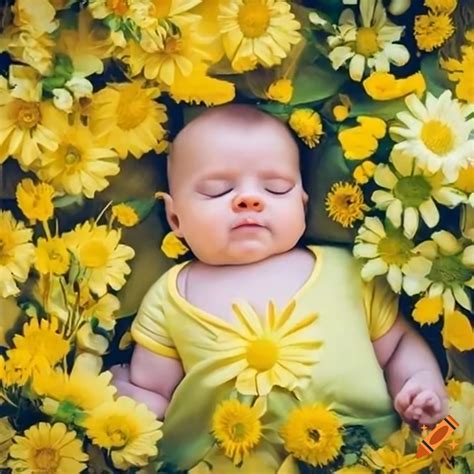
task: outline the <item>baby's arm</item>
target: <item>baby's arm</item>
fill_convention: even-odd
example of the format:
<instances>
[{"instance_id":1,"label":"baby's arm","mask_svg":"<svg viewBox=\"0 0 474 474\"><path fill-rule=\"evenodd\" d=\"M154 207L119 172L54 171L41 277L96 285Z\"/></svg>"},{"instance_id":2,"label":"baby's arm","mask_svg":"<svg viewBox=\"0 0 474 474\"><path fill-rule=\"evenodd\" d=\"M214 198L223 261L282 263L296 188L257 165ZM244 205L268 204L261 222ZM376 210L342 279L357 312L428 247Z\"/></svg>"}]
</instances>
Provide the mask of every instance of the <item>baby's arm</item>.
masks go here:
<instances>
[{"instance_id":1,"label":"baby's arm","mask_svg":"<svg viewBox=\"0 0 474 474\"><path fill-rule=\"evenodd\" d=\"M406 422L413 425L433 425L447 415L447 396L443 379L436 360L425 342L400 315L390 330L384 335L373 343L375 352L378 360L385 372L388 388L394 402L395 409Z\"/></svg>"},{"instance_id":2,"label":"baby's arm","mask_svg":"<svg viewBox=\"0 0 474 474\"><path fill-rule=\"evenodd\" d=\"M130 366L116 366L111 369L114 376L112 381L121 395L129 396L138 402L141 402L147 405L149 409L155 413L158 419L163 419L172 394L176 387L183 377L184 373L180 361L176 359L162 356L154 353L137 344L134 350Z\"/></svg>"}]
</instances>

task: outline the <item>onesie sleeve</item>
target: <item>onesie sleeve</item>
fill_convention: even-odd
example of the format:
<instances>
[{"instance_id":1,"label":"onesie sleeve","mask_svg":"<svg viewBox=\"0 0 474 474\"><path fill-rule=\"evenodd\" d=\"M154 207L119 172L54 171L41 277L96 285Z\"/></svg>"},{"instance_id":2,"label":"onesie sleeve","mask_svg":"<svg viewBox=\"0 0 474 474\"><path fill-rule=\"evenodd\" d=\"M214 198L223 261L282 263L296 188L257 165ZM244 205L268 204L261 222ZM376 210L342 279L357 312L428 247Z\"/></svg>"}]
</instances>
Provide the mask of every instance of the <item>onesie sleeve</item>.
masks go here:
<instances>
[{"instance_id":1,"label":"onesie sleeve","mask_svg":"<svg viewBox=\"0 0 474 474\"><path fill-rule=\"evenodd\" d=\"M399 297L391 288L385 278L381 277L375 277L372 281L364 283L363 292L363 297L366 316L370 337L372 341L378 339L388 332L395 322L397 318L398 314Z\"/></svg>"},{"instance_id":2,"label":"onesie sleeve","mask_svg":"<svg viewBox=\"0 0 474 474\"><path fill-rule=\"evenodd\" d=\"M132 337L138 344L155 353L164 356L179 359L179 355L169 334L167 326L166 315L164 308L166 304L165 285L165 279L162 277L151 287L145 296L140 306L131 328L131 333Z\"/></svg>"}]
</instances>

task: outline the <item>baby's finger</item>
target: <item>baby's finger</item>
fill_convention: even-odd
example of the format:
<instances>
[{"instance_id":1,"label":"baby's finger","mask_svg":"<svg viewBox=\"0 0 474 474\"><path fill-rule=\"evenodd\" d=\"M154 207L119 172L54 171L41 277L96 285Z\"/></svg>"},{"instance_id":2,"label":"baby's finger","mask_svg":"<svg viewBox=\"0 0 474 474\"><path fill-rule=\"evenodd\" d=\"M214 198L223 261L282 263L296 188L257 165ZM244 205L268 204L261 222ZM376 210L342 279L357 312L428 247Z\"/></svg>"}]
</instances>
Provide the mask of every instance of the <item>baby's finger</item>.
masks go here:
<instances>
[{"instance_id":1,"label":"baby's finger","mask_svg":"<svg viewBox=\"0 0 474 474\"><path fill-rule=\"evenodd\" d=\"M428 405L433 408L434 399L437 398L433 392L425 390L421 392L413 399L412 403L414 407L422 409Z\"/></svg>"},{"instance_id":2,"label":"baby's finger","mask_svg":"<svg viewBox=\"0 0 474 474\"><path fill-rule=\"evenodd\" d=\"M395 398L394 403L396 410L400 413L404 412L409 406L412 402L413 397L416 395L417 391L416 387L403 387L402 389Z\"/></svg>"}]
</instances>

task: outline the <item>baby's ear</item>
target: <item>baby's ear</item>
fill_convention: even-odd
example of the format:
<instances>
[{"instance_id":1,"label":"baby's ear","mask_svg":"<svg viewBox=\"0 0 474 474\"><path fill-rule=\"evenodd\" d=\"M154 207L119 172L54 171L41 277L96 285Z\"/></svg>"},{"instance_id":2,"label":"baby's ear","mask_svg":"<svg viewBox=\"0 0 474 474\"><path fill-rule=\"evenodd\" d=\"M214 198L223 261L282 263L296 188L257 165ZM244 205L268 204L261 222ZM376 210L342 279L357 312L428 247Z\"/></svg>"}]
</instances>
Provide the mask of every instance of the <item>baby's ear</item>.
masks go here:
<instances>
[{"instance_id":1,"label":"baby's ear","mask_svg":"<svg viewBox=\"0 0 474 474\"><path fill-rule=\"evenodd\" d=\"M302 197L304 207L306 212L308 207L309 197L307 193L303 190Z\"/></svg>"},{"instance_id":2,"label":"baby's ear","mask_svg":"<svg viewBox=\"0 0 474 474\"><path fill-rule=\"evenodd\" d=\"M166 217L169 225L176 236L182 238L183 236L180 230L180 224L178 216L175 212L174 207L174 203L173 199L170 194L164 192L160 192L160 198L164 200L165 206Z\"/></svg>"}]
</instances>

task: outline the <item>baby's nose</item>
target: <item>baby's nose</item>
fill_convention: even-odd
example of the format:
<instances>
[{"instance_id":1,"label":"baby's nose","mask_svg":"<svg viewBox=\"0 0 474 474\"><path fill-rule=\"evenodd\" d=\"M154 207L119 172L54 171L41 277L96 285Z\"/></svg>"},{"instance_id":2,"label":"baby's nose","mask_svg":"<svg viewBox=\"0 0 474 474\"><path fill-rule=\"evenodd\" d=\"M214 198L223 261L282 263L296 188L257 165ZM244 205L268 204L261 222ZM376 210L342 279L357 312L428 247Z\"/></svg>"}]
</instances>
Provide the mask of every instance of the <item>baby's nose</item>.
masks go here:
<instances>
[{"instance_id":1,"label":"baby's nose","mask_svg":"<svg viewBox=\"0 0 474 474\"><path fill-rule=\"evenodd\" d=\"M248 195L244 196L238 196L233 199L232 203L232 207L235 212L246 211L250 211L261 212L264 207L262 199L256 195Z\"/></svg>"}]
</instances>

